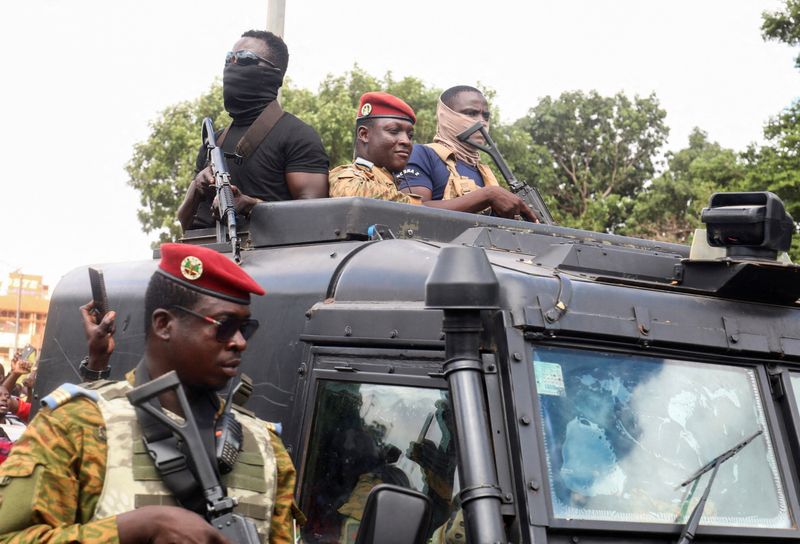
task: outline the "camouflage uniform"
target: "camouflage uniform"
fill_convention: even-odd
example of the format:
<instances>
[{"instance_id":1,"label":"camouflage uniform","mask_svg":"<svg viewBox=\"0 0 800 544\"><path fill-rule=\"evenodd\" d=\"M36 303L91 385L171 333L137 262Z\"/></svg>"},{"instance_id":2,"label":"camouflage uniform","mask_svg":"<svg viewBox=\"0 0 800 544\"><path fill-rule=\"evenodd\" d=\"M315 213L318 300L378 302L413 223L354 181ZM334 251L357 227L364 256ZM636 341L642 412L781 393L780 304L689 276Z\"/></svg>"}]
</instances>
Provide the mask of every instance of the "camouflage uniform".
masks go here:
<instances>
[{"instance_id":1,"label":"camouflage uniform","mask_svg":"<svg viewBox=\"0 0 800 544\"><path fill-rule=\"evenodd\" d=\"M332 170L329 175L330 197L366 197L410 204L421 204L421 197L413 194L403 193L398 190L393 177L389 171L384 168L375 166L371 163L363 159L357 159L354 163L343 165Z\"/></svg>"},{"instance_id":2,"label":"camouflage uniform","mask_svg":"<svg viewBox=\"0 0 800 544\"><path fill-rule=\"evenodd\" d=\"M55 409L43 408L32 422L23 436L17 441L10 457L0 468L0 542L19 543L50 541L93 543L115 543L119 541L115 516L93 519L104 485L108 463L108 451L106 423L96 402L85 397L75 396L64 398L63 392ZM276 488L269 543L292 543L292 518L302 520L302 515L294 504L295 469L280 439L270 431L270 437L276 465Z\"/></svg>"}]
</instances>

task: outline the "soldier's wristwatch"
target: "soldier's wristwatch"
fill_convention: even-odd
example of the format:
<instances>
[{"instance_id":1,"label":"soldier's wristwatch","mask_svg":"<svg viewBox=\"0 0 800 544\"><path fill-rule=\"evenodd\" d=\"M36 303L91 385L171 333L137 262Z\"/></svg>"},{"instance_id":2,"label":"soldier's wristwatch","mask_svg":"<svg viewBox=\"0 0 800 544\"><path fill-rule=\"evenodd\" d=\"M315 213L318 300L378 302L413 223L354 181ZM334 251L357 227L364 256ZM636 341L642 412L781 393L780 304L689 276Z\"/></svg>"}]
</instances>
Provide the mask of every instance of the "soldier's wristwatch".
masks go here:
<instances>
[{"instance_id":1,"label":"soldier's wristwatch","mask_svg":"<svg viewBox=\"0 0 800 544\"><path fill-rule=\"evenodd\" d=\"M79 366L79 371L82 378L87 381L94 381L102 379L107 379L110 375L111 369L109 365L105 369L99 370L100 371L88 368L89 356L84 357Z\"/></svg>"}]
</instances>

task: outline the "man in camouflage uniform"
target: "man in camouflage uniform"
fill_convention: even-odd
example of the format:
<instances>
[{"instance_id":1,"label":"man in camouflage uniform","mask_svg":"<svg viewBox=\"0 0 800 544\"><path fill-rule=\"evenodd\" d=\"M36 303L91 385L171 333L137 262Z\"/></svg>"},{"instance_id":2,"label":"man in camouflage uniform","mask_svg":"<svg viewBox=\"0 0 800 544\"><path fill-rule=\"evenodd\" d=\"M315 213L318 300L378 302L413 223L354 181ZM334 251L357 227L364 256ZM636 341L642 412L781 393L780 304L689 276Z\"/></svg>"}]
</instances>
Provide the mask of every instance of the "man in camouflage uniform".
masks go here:
<instances>
[{"instance_id":1,"label":"man in camouflage uniform","mask_svg":"<svg viewBox=\"0 0 800 544\"><path fill-rule=\"evenodd\" d=\"M405 166L411 153L413 136L413 127L416 120L413 110L405 102L387 93L379 92L368 92L361 96L356 123L355 162L332 169L329 176L330 197L345 197L360 196L411 204L421 204L421 198L416 195L399 191L393 172L400 172Z\"/></svg>"},{"instance_id":2,"label":"man in camouflage uniform","mask_svg":"<svg viewBox=\"0 0 800 544\"><path fill-rule=\"evenodd\" d=\"M207 248L180 244L163 244L161 264L151 278L145 298L146 329L145 354L141 364L121 382L98 381L83 387L65 384L43 400L44 406L17 443L8 460L0 468L0 542L35 542L48 541L94 543L195 542L223 543L228 541L199 514L176 504L144 448L135 412L124 394L136 385L174 370L180 379L205 440L213 444L213 423L221 408L217 394L238 372L241 354L258 323L250 319L249 293L264 295L264 291L249 275L227 258ZM244 449L232 471L220 479L256 526L263 542L293 543L293 518L302 516L293 504L295 470L282 442L262 420L237 412L245 436ZM175 390L158 397L167 413L182 414ZM88 335L99 323L89 322L83 313Z\"/></svg>"}]
</instances>

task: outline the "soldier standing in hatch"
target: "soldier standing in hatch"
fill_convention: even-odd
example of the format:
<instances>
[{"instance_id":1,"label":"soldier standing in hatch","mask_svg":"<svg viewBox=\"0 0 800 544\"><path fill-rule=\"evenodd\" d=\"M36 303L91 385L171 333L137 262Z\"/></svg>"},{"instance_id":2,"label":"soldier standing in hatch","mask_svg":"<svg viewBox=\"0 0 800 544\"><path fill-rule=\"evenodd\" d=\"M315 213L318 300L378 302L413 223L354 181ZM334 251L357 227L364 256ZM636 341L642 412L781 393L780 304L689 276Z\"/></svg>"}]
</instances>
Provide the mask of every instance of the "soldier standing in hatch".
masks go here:
<instances>
[{"instance_id":1,"label":"soldier standing in hatch","mask_svg":"<svg viewBox=\"0 0 800 544\"><path fill-rule=\"evenodd\" d=\"M403 172L412 153L413 143L413 128L416 118L411 107L399 98L384 92L368 92L361 96L356 122L355 162L332 169L329 178L331 197L347 197L360 196L465 212L478 212L490 207L503 217L523 216L535 221L535 215L520 198L501 188L475 191L447 200L433 200L414 194L408 189L397 189L407 185Z\"/></svg>"},{"instance_id":2,"label":"soldier standing in hatch","mask_svg":"<svg viewBox=\"0 0 800 544\"><path fill-rule=\"evenodd\" d=\"M318 133L310 126L290 113L284 113L276 100L287 69L289 56L287 45L281 38L269 32L252 30L244 33L226 56L223 77L224 108L234 120L216 140L226 153L236 153L241 158L226 161L230 172L237 213L247 217L257 202L326 197L328 192L327 178L329 161ZM202 148L197 160L197 175L190 185L177 215L183 229L213 227L215 223L211 214L211 206L215 196L214 181L210 168L206 166L206 150Z\"/></svg>"},{"instance_id":3,"label":"soldier standing in hatch","mask_svg":"<svg viewBox=\"0 0 800 544\"><path fill-rule=\"evenodd\" d=\"M66 383L43 400L44 406L15 445L7 461L0 468L0 542L61 541L91 543L228 542L199 514L205 507L202 490L190 487L183 507L175 506L174 496L142 446L141 430L136 413L125 394L135 386L174 370L181 380L210 454L213 458L214 424L221 405L216 393L238 374L238 366L249 337L259 324L249 316L250 293L264 295L263 289L237 265L217 252L199 246L163 244L161 264L151 278L145 297L146 333L144 358L124 382L96 381L87 389ZM244 449L241 456L249 458L247 467L240 460L221 481L253 520L263 542L292 543L292 517L302 517L292 502L296 470L279 438L261 420L236 412L244 432ZM182 413L174 390L160 396L162 407L178 415ZM83 314L87 333L100 324L89 322Z\"/></svg>"},{"instance_id":4,"label":"soldier standing in hatch","mask_svg":"<svg viewBox=\"0 0 800 544\"><path fill-rule=\"evenodd\" d=\"M435 200L442 203L439 207L464 211L479 211L489 207L494 215L511 218L521 215L533 221L536 217L520 198L500 186L489 166L481 162L478 149L458 139L458 135L480 121L488 130L490 117L490 111L487 100L479 90L468 86L456 86L444 91L439 99L437 107L437 131L432 144L415 145L407 166L403 171L404 181L402 188L408 188L421 197L424 204ZM458 202L468 197L480 204L464 210ZM471 136L479 143L483 142L479 133Z\"/></svg>"}]
</instances>

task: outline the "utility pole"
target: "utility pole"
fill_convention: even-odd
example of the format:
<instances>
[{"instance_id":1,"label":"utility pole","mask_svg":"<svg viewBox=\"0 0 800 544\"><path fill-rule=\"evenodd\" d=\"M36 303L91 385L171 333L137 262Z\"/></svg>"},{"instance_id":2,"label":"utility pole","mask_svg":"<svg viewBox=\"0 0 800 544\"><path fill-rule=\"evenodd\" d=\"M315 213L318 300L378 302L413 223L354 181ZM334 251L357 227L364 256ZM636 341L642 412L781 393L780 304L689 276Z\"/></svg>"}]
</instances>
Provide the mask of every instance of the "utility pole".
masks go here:
<instances>
[{"instance_id":1,"label":"utility pole","mask_svg":"<svg viewBox=\"0 0 800 544\"><path fill-rule=\"evenodd\" d=\"M286 0L268 0L267 13L267 30L280 37L284 37L285 11L285 6Z\"/></svg>"}]
</instances>

